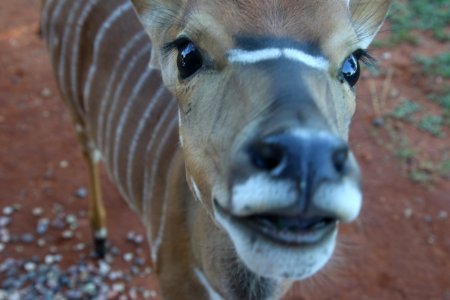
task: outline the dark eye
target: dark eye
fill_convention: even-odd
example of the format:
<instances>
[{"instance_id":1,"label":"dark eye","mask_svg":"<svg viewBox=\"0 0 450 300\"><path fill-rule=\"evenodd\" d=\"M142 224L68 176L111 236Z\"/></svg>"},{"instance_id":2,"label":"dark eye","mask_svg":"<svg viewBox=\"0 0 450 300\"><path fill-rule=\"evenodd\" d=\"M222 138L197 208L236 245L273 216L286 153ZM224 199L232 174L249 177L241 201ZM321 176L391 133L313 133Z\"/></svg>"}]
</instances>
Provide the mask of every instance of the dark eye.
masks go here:
<instances>
[{"instance_id":1,"label":"dark eye","mask_svg":"<svg viewBox=\"0 0 450 300\"><path fill-rule=\"evenodd\" d=\"M200 52L194 44L190 41L184 41L186 42L178 46L178 52L177 63L179 74L181 79L185 79L189 77L202 67L203 63L203 60Z\"/></svg>"},{"instance_id":2,"label":"dark eye","mask_svg":"<svg viewBox=\"0 0 450 300\"><path fill-rule=\"evenodd\" d=\"M351 87L355 86L360 76L360 66L359 62L360 56L358 53L354 52L354 53L347 57L344 62L341 71L341 81L345 80Z\"/></svg>"}]
</instances>

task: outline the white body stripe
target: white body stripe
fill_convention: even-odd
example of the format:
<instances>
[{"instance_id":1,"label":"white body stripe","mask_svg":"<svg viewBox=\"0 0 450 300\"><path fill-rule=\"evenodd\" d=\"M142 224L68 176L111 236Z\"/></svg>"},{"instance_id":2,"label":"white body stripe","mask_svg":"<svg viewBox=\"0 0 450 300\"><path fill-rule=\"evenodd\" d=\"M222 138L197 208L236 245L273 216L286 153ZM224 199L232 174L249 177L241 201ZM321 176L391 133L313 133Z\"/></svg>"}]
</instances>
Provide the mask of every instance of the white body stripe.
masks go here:
<instances>
[{"instance_id":1,"label":"white body stripe","mask_svg":"<svg viewBox=\"0 0 450 300\"><path fill-rule=\"evenodd\" d=\"M253 64L269 60L273 60L283 58L299 62L304 64L312 68L323 70L328 70L329 66L328 60L323 57L315 56L308 54L297 49L291 48L266 48L268 49L252 50L233 49L228 52L228 59L230 63L243 64Z\"/></svg>"},{"instance_id":2,"label":"white body stripe","mask_svg":"<svg viewBox=\"0 0 450 300\"><path fill-rule=\"evenodd\" d=\"M59 42L59 39L56 34L56 27L51 25L56 23L57 19L60 15L62 11L65 4L68 4L68 1L57 1L56 6L51 15L50 22L50 30L48 36L48 46L50 50L52 57L55 57L55 49Z\"/></svg>"},{"instance_id":3,"label":"white body stripe","mask_svg":"<svg viewBox=\"0 0 450 300\"><path fill-rule=\"evenodd\" d=\"M136 149L137 149L139 139L144 132L145 126L155 106L159 101L161 97L165 90L165 89L162 85L157 91L150 101L150 103L147 107L142 117L139 122L138 127L133 138L128 152L127 163L127 188L131 197L133 202L137 201L136 200L132 190L132 167L134 162ZM152 68L148 70L153 70Z\"/></svg>"},{"instance_id":4,"label":"white body stripe","mask_svg":"<svg viewBox=\"0 0 450 300\"><path fill-rule=\"evenodd\" d=\"M151 175L149 173L149 169L147 168L145 169L144 178L144 184L145 184L143 196L144 202L143 206L144 216L148 216L149 215L148 211L150 203L150 194L153 188L154 180L154 169L157 169L153 165ZM149 154L152 149L158 135L162 127L166 120L170 116L171 108L172 110L172 105L176 103L173 98L170 105L166 109L164 113L160 118L157 125L153 129L151 138L146 147L145 157L149 157ZM151 232L151 230L148 231Z\"/></svg>"},{"instance_id":5,"label":"white body stripe","mask_svg":"<svg viewBox=\"0 0 450 300\"><path fill-rule=\"evenodd\" d=\"M47 23L49 15L49 11L50 11L49 7L53 2L55 0L47 0L42 10L43 11L40 22L41 29L45 39L47 40L48 36L48 30L43 29L47 26L43 26Z\"/></svg>"},{"instance_id":6,"label":"white body stripe","mask_svg":"<svg viewBox=\"0 0 450 300\"><path fill-rule=\"evenodd\" d=\"M67 24L64 29L64 33L63 35L61 53L60 53L58 69L58 78L61 83L61 91L65 98L69 98L69 93L67 88L65 84L64 85L66 74L66 68L65 59L67 59L66 51L69 46L69 39L71 36L73 25L75 22L75 17L77 17L77 13L83 1L78 1L71 10L67 20Z\"/></svg>"},{"instance_id":7,"label":"white body stripe","mask_svg":"<svg viewBox=\"0 0 450 300\"><path fill-rule=\"evenodd\" d=\"M115 10L102 25L95 39L94 46L94 57L93 62L89 70L88 75L84 89L83 93L84 99L84 107L87 108L87 102L89 99L93 78L95 77L97 62L98 64L99 53L100 47L103 43L103 39L107 31L115 21L127 11L132 9L131 3L127 1L127 2L119 6Z\"/></svg>"},{"instance_id":8,"label":"white body stripe","mask_svg":"<svg viewBox=\"0 0 450 300\"><path fill-rule=\"evenodd\" d=\"M209 300L223 300L223 299L215 290L211 285L206 277L198 268L194 268L194 272L197 277L202 285L204 286L207 291L209 295Z\"/></svg>"},{"instance_id":9,"label":"white body stripe","mask_svg":"<svg viewBox=\"0 0 450 300\"><path fill-rule=\"evenodd\" d=\"M145 46L138 52L137 52L135 56L128 62L127 67L122 76L118 84L112 99L111 102L111 107L108 113L108 117L106 122L105 143L103 150L108 160L109 159L111 150L108 146L109 145L112 128L113 117L115 116L116 110L119 104L121 95L128 82L128 78L136 66L138 62L145 54L149 53L151 46Z\"/></svg>"},{"instance_id":10,"label":"white body stripe","mask_svg":"<svg viewBox=\"0 0 450 300\"><path fill-rule=\"evenodd\" d=\"M80 112L82 107L79 107L79 93L77 84L78 64L79 53L80 47L81 31L85 22L91 11L94 6L100 0L90 0L86 6L84 7L82 12L77 21L76 26L75 37L73 41L73 45L71 63L71 91L73 98L77 104L77 108Z\"/></svg>"},{"instance_id":11,"label":"white body stripe","mask_svg":"<svg viewBox=\"0 0 450 300\"><path fill-rule=\"evenodd\" d=\"M116 78L117 78L118 72L127 55L131 50L140 40L146 36L146 34L144 31L140 31L140 32L134 35L124 48L121 49L118 60L116 61L111 74L108 81L104 96L102 97L101 102L98 121L97 134L98 145L99 149L104 149L103 138L102 132L104 129L104 118L106 114L105 112L107 106L108 100L113 90L113 85Z\"/></svg>"},{"instance_id":12,"label":"white body stripe","mask_svg":"<svg viewBox=\"0 0 450 300\"><path fill-rule=\"evenodd\" d=\"M152 166L150 191L151 193L155 180L156 172L160 166L161 159L161 155L171 133L174 128L177 124L177 119L173 119L172 121L166 129L164 135L161 139L156 152L155 158L155 162ZM157 261L157 257L160 245L161 245L162 237L164 230L164 226L167 208L167 204L168 200L164 197L163 204L161 219L160 224L158 229L158 233L155 239L150 238L152 259L155 263ZM149 212L147 210L144 215L149 216ZM165 189L165 197L167 192L167 186ZM149 231L150 235L152 234L152 231ZM147 203L149 199L145 199Z\"/></svg>"},{"instance_id":13,"label":"white body stripe","mask_svg":"<svg viewBox=\"0 0 450 300\"><path fill-rule=\"evenodd\" d=\"M112 169L113 177L119 182L119 159L120 147L123 146L120 142L124 128L127 124L128 116L133 106L138 98L139 93L141 90L144 84L152 74L152 70L146 69L144 73L141 74L139 80L133 88L132 93L127 99L126 104L120 114L120 118L117 125L113 144L114 148L112 159L112 163L113 167ZM154 102L150 101L152 103Z\"/></svg>"},{"instance_id":14,"label":"white body stripe","mask_svg":"<svg viewBox=\"0 0 450 300\"><path fill-rule=\"evenodd\" d=\"M167 214L168 202L169 202L168 197L168 187L166 183L164 194L162 212L159 226L157 235L151 246L152 258L154 262L156 262L158 255L159 249L161 245L163 238ZM173 156L169 165L168 169L169 173L173 168L173 164L174 164L176 160L176 156ZM175 124L176 123L172 122L169 131ZM165 135L163 138L165 143L166 141L166 136L168 136L169 135Z\"/></svg>"}]
</instances>

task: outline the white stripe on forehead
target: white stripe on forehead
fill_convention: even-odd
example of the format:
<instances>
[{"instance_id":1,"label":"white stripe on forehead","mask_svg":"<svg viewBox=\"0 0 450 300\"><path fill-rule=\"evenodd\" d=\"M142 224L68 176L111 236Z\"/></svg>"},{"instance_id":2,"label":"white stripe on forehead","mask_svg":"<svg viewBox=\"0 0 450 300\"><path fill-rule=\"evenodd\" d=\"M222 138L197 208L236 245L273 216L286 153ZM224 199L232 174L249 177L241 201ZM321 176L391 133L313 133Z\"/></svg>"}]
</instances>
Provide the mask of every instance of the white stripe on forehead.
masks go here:
<instances>
[{"instance_id":1,"label":"white stripe on forehead","mask_svg":"<svg viewBox=\"0 0 450 300\"><path fill-rule=\"evenodd\" d=\"M228 52L228 58L229 62L233 63L242 64L252 64L264 61L278 59L283 58L295 61L300 62L312 68L323 70L328 70L329 66L328 60L323 57L317 56L313 56L297 49L291 48L265 48L267 49L251 50L233 49Z\"/></svg>"}]
</instances>

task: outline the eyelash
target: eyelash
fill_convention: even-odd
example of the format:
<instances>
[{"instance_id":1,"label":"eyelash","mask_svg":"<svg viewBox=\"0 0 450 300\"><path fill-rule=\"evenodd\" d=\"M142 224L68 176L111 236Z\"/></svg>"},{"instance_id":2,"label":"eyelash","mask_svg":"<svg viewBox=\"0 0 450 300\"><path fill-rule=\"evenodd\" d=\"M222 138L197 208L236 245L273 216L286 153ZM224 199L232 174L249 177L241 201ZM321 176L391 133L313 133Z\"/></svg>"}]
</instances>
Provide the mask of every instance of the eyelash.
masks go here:
<instances>
[{"instance_id":1,"label":"eyelash","mask_svg":"<svg viewBox=\"0 0 450 300\"><path fill-rule=\"evenodd\" d=\"M186 37L182 36L172 41L165 44L161 47L161 50L164 55L168 55L172 53L174 51L178 50L184 45L185 45L191 41Z\"/></svg>"},{"instance_id":2,"label":"eyelash","mask_svg":"<svg viewBox=\"0 0 450 300\"><path fill-rule=\"evenodd\" d=\"M369 50L361 49L357 49L353 54L355 57L357 59L363 63L367 66L374 66L377 62L377 60L372 56L370 54L368 51Z\"/></svg>"}]
</instances>

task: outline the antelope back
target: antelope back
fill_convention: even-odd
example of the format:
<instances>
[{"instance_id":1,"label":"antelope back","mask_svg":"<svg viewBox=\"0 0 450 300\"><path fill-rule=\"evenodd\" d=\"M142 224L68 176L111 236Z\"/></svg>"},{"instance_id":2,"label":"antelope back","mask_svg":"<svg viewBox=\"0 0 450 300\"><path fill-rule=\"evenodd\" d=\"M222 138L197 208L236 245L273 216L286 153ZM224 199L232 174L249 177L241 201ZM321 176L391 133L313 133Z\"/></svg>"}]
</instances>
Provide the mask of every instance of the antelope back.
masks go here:
<instances>
[{"instance_id":1,"label":"antelope back","mask_svg":"<svg viewBox=\"0 0 450 300\"><path fill-rule=\"evenodd\" d=\"M162 84L159 70L147 68L151 53L151 43L137 19L131 2L124 0L83 0L63 1L49 0L44 3L41 24L44 37L47 42L59 88L71 111L78 131L86 138L85 149L104 161L111 177L128 203L143 217L147 224L151 218L154 226L149 226L149 236L152 241L156 240L161 229L163 200L149 202L150 198L164 199L166 191L166 178L175 159L178 146L176 103Z\"/></svg>"}]
</instances>

